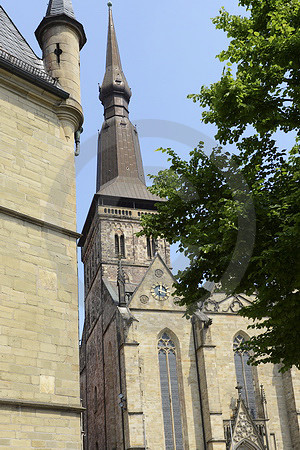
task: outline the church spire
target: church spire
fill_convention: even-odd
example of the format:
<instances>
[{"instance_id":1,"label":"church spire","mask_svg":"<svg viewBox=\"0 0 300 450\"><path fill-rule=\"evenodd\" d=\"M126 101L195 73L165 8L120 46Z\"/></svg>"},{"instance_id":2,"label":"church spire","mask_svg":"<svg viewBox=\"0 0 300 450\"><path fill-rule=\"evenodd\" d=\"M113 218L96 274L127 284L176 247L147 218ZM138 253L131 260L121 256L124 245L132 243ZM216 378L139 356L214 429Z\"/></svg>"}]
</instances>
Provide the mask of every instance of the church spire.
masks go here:
<instances>
[{"instance_id":1,"label":"church spire","mask_svg":"<svg viewBox=\"0 0 300 450\"><path fill-rule=\"evenodd\" d=\"M97 185L97 192L100 194L121 197L126 197L154 199L146 187L137 131L131 123L129 119L128 105L131 96L131 92L122 68L119 50L114 25L111 7L111 3L108 3L109 9L109 15L106 62L106 67L103 82L100 89L100 93L99 97L104 107L104 116L105 120L99 137L98 146Z\"/></svg>"},{"instance_id":2,"label":"church spire","mask_svg":"<svg viewBox=\"0 0 300 450\"><path fill-rule=\"evenodd\" d=\"M113 116L128 116L128 104L131 96L131 92L125 76L122 69L121 60L116 35L112 14L111 3L108 3L109 9L109 16L106 59L106 68L104 78L100 90L100 95L99 97L104 107L104 114L106 119Z\"/></svg>"}]
</instances>

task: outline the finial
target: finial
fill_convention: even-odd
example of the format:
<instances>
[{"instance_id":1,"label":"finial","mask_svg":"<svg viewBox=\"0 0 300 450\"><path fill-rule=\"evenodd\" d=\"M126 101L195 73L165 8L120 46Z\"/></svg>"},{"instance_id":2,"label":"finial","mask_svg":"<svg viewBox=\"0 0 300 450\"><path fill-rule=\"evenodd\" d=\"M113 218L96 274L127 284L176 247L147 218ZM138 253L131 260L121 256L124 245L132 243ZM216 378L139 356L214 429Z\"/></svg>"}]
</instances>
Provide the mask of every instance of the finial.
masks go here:
<instances>
[{"instance_id":1,"label":"finial","mask_svg":"<svg viewBox=\"0 0 300 450\"><path fill-rule=\"evenodd\" d=\"M239 390L238 391L238 396L240 400L241 397L241 392L243 388L238 382L237 385L235 389Z\"/></svg>"},{"instance_id":2,"label":"finial","mask_svg":"<svg viewBox=\"0 0 300 450\"><path fill-rule=\"evenodd\" d=\"M112 2L108 2L107 5L110 9L112 6Z\"/></svg>"}]
</instances>

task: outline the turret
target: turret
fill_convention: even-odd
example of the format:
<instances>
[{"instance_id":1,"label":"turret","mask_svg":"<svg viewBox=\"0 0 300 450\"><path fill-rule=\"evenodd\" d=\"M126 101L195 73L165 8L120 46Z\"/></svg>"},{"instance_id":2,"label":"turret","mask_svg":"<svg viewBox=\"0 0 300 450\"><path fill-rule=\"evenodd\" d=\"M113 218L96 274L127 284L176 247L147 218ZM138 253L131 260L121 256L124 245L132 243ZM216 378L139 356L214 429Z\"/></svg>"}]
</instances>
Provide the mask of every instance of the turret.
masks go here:
<instances>
[{"instance_id":1,"label":"turret","mask_svg":"<svg viewBox=\"0 0 300 450\"><path fill-rule=\"evenodd\" d=\"M76 100L80 110L80 58L79 53L86 41L86 37L83 26L76 20L73 9L72 0L50 0L46 14L35 32L36 37L43 52L43 61L46 69L53 78L57 78L61 87L70 94L70 98Z\"/></svg>"}]
</instances>

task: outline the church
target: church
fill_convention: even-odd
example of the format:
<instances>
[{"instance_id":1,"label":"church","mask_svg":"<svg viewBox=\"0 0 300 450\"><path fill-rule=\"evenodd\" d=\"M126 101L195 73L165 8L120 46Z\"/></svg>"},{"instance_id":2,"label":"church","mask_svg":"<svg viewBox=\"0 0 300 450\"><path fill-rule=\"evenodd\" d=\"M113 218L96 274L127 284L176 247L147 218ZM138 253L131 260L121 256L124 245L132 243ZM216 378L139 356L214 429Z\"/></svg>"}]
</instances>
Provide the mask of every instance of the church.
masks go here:
<instances>
[{"instance_id":1,"label":"church","mask_svg":"<svg viewBox=\"0 0 300 450\"><path fill-rule=\"evenodd\" d=\"M251 335L247 320L236 313L254 300L246 295L229 296L214 292L203 307L188 321L174 294L169 245L165 240L136 235L141 230L140 219L143 214L155 214L157 202L163 201L150 193L146 186L137 130L129 120L129 104L132 93L122 68L111 8L109 3L106 67L99 97L104 109L104 119L98 139L97 186L81 235L76 230L75 179L75 156L79 150L83 116L80 94L80 51L86 42L84 27L76 19L71 0L50 0L45 15L35 33L42 50L42 59L36 55L0 5L0 88L1 232L0 381L0 448L36 449L137 450L287 450L300 449L300 375L294 369L283 374L271 364L252 367L247 364L248 355L235 349ZM85 320L80 349L78 343L77 245L81 247L85 281Z\"/></svg>"},{"instance_id":2,"label":"church","mask_svg":"<svg viewBox=\"0 0 300 450\"><path fill-rule=\"evenodd\" d=\"M300 449L299 420L300 392L299 375L292 371L283 375L272 365L255 367L247 365L248 356L235 351L241 341L248 338L247 321L236 313L253 300L245 295L229 297L219 293L213 294L202 311L198 311L190 321L183 317L184 309L178 306L172 291L174 279L170 269L170 247L164 240L135 236L140 229L140 217L144 214L155 214L155 204L162 200L153 196L146 188L137 131L130 121L128 107L131 91L122 69L111 7L109 9L106 69L99 96L104 108L104 120L98 141L97 188L79 242L82 250L85 278L85 322L80 353L81 390L84 408L84 449L149 449L153 450L206 449L222 450L229 449Z\"/></svg>"}]
</instances>

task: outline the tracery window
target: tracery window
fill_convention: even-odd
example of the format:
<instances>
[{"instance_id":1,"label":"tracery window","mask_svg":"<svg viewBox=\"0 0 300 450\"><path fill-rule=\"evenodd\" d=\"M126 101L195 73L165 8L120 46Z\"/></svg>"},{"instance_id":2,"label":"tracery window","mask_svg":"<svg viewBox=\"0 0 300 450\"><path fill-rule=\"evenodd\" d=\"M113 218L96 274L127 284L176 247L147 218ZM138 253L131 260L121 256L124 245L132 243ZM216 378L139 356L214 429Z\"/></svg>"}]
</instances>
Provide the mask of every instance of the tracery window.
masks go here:
<instances>
[{"instance_id":1,"label":"tracery window","mask_svg":"<svg viewBox=\"0 0 300 450\"><path fill-rule=\"evenodd\" d=\"M152 259L155 255L157 251L157 240L156 240L153 238L147 237L147 256Z\"/></svg>"},{"instance_id":2,"label":"tracery window","mask_svg":"<svg viewBox=\"0 0 300 450\"><path fill-rule=\"evenodd\" d=\"M167 333L164 332L158 342L158 351L160 375L161 394L165 437L165 446L166 450L183 450L183 437L182 428L181 409L179 392L178 373L176 352L176 348L173 342Z\"/></svg>"},{"instance_id":3,"label":"tracery window","mask_svg":"<svg viewBox=\"0 0 300 450\"><path fill-rule=\"evenodd\" d=\"M233 345L235 366L237 383L242 387L241 391L241 395L245 403L246 404L253 419L257 418L257 411L255 391L255 385L252 366L248 365L247 363L249 359L249 353L238 350L239 345L245 341L244 337L240 335L237 335L234 340Z\"/></svg>"}]
</instances>

